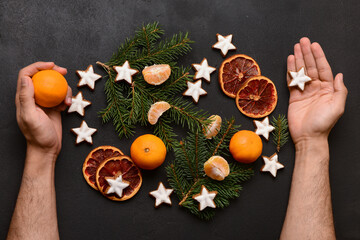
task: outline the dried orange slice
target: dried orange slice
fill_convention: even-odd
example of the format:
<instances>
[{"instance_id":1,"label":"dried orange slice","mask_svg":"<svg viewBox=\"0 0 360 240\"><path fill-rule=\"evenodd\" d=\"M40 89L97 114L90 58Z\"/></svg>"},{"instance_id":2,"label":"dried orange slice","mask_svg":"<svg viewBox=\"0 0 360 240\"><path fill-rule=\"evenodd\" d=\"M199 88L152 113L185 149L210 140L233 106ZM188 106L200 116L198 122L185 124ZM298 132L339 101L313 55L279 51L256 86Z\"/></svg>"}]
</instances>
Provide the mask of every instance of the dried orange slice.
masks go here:
<instances>
[{"instance_id":1,"label":"dried orange slice","mask_svg":"<svg viewBox=\"0 0 360 240\"><path fill-rule=\"evenodd\" d=\"M204 170L206 175L211 178L215 180L221 181L225 179L229 174L230 172L230 168L228 163L223 157L219 156L214 156L210 158L204 163Z\"/></svg>"},{"instance_id":2,"label":"dried orange slice","mask_svg":"<svg viewBox=\"0 0 360 240\"><path fill-rule=\"evenodd\" d=\"M238 54L228 58L224 60L220 67L219 72L219 82L223 92L228 96L232 98L235 98L237 92L250 77L261 75L260 68L254 59L246 55L242 54Z\"/></svg>"},{"instance_id":3,"label":"dried orange slice","mask_svg":"<svg viewBox=\"0 0 360 240\"><path fill-rule=\"evenodd\" d=\"M236 104L239 110L245 115L252 118L262 118L270 114L275 108L277 104L277 93L276 88L273 82L269 79L263 76L257 76L251 78L247 80L243 86L236 95Z\"/></svg>"},{"instance_id":4,"label":"dried orange slice","mask_svg":"<svg viewBox=\"0 0 360 240\"><path fill-rule=\"evenodd\" d=\"M85 179L90 186L96 190L98 190L95 177L98 166L104 161L109 158L124 155L121 150L118 149L112 146L99 146L90 152L86 158L83 165L82 172L83 170L83 175Z\"/></svg>"},{"instance_id":5,"label":"dried orange slice","mask_svg":"<svg viewBox=\"0 0 360 240\"><path fill-rule=\"evenodd\" d=\"M170 104L164 101L160 101L151 105L151 106L148 112L148 120L151 125L152 125L156 124L161 115L171 107Z\"/></svg>"},{"instance_id":6,"label":"dried orange slice","mask_svg":"<svg viewBox=\"0 0 360 240\"><path fill-rule=\"evenodd\" d=\"M165 82L169 77L171 73L171 69L169 65L167 64L157 64L159 65L154 65L147 67L144 68L142 72L144 79L146 82L152 85L159 85Z\"/></svg>"},{"instance_id":7,"label":"dried orange slice","mask_svg":"<svg viewBox=\"0 0 360 240\"><path fill-rule=\"evenodd\" d=\"M220 130L222 122L222 120L220 116L218 115L212 115L207 119L211 120L211 123L203 129L204 134L207 139L211 139L217 135Z\"/></svg>"},{"instance_id":8,"label":"dried orange slice","mask_svg":"<svg viewBox=\"0 0 360 240\"><path fill-rule=\"evenodd\" d=\"M137 193L140 188L142 184L142 177L141 173L139 169L128 156L118 156L116 157L110 158L101 163L98 168L96 174L96 183L99 190L104 196L114 201L124 201L129 199L133 197ZM122 180L130 185L123 190L122 198L115 193L107 194L108 188L110 187L106 179L108 178L115 179L121 175L122 175Z\"/></svg>"}]
</instances>

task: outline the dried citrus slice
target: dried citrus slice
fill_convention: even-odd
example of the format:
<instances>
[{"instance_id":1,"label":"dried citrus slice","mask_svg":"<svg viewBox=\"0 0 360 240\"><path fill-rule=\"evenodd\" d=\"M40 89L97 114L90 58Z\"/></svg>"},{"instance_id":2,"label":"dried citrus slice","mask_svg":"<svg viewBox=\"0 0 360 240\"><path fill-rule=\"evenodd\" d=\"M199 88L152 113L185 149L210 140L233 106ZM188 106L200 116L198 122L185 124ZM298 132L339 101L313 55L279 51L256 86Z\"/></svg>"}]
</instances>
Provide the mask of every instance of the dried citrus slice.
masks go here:
<instances>
[{"instance_id":1,"label":"dried citrus slice","mask_svg":"<svg viewBox=\"0 0 360 240\"><path fill-rule=\"evenodd\" d=\"M144 68L142 72L144 79L146 82L152 85L159 85L165 82L169 77L171 73L171 69L169 65L167 64L157 64L159 65L154 65L147 67Z\"/></svg>"},{"instance_id":2,"label":"dried citrus slice","mask_svg":"<svg viewBox=\"0 0 360 240\"><path fill-rule=\"evenodd\" d=\"M105 160L110 158L113 157L124 155L121 150L118 149L112 146L99 146L90 152L86 158L83 165L82 172L83 170L83 175L85 179L90 186L96 190L98 190L95 177L98 166Z\"/></svg>"},{"instance_id":3,"label":"dried citrus slice","mask_svg":"<svg viewBox=\"0 0 360 240\"><path fill-rule=\"evenodd\" d=\"M214 156L210 158L204 163L204 170L206 175L211 178L215 180L221 181L225 179L229 174L230 172L230 168L228 163L223 157L219 156Z\"/></svg>"},{"instance_id":4,"label":"dried citrus slice","mask_svg":"<svg viewBox=\"0 0 360 240\"><path fill-rule=\"evenodd\" d=\"M96 183L99 190L103 195L110 199L114 201L124 201L129 199L133 197L137 193L141 186L142 182L142 177L141 173L139 169L128 156L119 156L110 158L101 163L98 168L96 174ZM121 197L114 193L107 194L108 188L110 187L106 179L116 179L121 175L123 181L130 185L124 189Z\"/></svg>"},{"instance_id":5,"label":"dried citrus slice","mask_svg":"<svg viewBox=\"0 0 360 240\"><path fill-rule=\"evenodd\" d=\"M211 123L203 129L204 134L207 139L211 139L217 135L220 130L222 122L222 120L220 116L218 115L212 115L207 119L211 120Z\"/></svg>"},{"instance_id":6,"label":"dried citrus slice","mask_svg":"<svg viewBox=\"0 0 360 240\"><path fill-rule=\"evenodd\" d=\"M273 82L269 79L263 76L257 76L251 78L247 80L243 86L236 95L236 104L239 110L245 115L252 118L260 118L264 117L268 115L275 109L277 102L277 93L276 88Z\"/></svg>"},{"instance_id":7,"label":"dried citrus slice","mask_svg":"<svg viewBox=\"0 0 360 240\"><path fill-rule=\"evenodd\" d=\"M230 97L235 98L237 92L250 77L261 75L260 68L254 59L246 55L242 54L238 54L228 58L224 60L220 67L219 72L219 82L223 92Z\"/></svg>"},{"instance_id":8,"label":"dried citrus slice","mask_svg":"<svg viewBox=\"0 0 360 240\"><path fill-rule=\"evenodd\" d=\"M151 105L151 106L148 112L148 120L151 125L153 125L157 123L159 117L166 111L171 108L170 104L164 101L160 101Z\"/></svg>"}]
</instances>

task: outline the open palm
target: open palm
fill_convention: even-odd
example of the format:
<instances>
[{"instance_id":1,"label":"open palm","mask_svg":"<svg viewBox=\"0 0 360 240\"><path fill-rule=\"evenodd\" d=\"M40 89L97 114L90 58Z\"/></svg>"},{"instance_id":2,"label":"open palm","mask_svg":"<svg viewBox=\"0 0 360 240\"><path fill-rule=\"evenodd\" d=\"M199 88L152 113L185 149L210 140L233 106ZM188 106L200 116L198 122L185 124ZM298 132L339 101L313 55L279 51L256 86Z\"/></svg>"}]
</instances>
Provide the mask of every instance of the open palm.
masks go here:
<instances>
[{"instance_id":1,"label":"open palm","mask_svg":"<svg viewBox=\"0 0 360 240\"><path fill-rule=\"evenodd\" d=\"M327 61L324 53L321 47L318 43L311 43L308 38L302 38L294 47L294 55L289 56L287 62L288 71L298 71L303 67L305 67L307 74L312 80L306 84L304 91L294 87L289 88L290 94L288 114L289 127L292 138L295 144L308 138L319 137L327 137L331 129L339 118L344 113L347 90L343 82L343 78L342 74L338 74L334 79L330 66ZM287 81L291 80L288 74Z\"/></svg>"}]
</instances>

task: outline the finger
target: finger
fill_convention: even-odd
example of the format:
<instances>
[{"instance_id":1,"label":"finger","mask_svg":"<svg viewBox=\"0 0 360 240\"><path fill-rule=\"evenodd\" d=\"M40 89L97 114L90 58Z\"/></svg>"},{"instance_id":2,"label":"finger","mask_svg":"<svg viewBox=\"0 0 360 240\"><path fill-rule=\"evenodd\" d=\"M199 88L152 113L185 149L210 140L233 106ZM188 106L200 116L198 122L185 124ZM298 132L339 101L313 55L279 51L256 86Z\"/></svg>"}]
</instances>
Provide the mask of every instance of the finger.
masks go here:
<instances>
[{"instance_id":1,"label":"finger","mask_svg":"<svg viewBox=\"0 0 360 240\"><path fill-rule=\"evenodd\" d=\"M319 76L320 80L325 81L332 82L333 80L333 74L330 66L323 51L321 47L317 42L311 44L311 49L316 62L317 69Z\"/></svg>"},{"instance_id":2,"label":"finger","mask_svg":"<svg viewBox=\"0 0 360 240\"><path fill-rule=\"evenodd\" d=\"M24 68L19 71L17 89L17 93L20 89L20 79L25 76L31 77L36 73L39 71L48 69L52 69L54 67L54 63L52 62L36 62Z\"/></svg>"},{"instance_id":3,"label":"finger","mask_svg":"<svg viewBox=\"0 0 360 240\"><path fill-rule=\"evenodd\" d=\"M288 70L287 77L287 83L289 84L291 79L289 73L290 71L294 72L292 71L296 71L296 69L295 56L293 55L289 55L287 59L287 72Z\"/></svg>"},{"instance_id":4,"label":"finger","mask_svg":"<svg viewBox=\"0 0 360 240\"><path fill-rule=\"evenodd\" d=\"M36 103L35 105L34 93L34 89L33 84L31 78L27 76L23 76L20 80L20 90L18 94L18 99L19 99L18 103L18 107L20 110L20 115L23 116L27 116L31 114L35 109Z\"/></svg>"},{"instance_id":5,"label":"finger","mask_svg":"<svg viewBox=\"0 0 360 240\"><path fill-rule=\"evenodd\" d=\"M305 63L301 48L300 44L298 43L294 45L294 49L295 63L296 67L294 71L298 71L302 68L305 67Z\"/></svg>"},{"instance_id":6,"label":"finger","mask_svg":"<svg viewBox=\"0 0 360 240\"><path fill-rule=\"evenodd\" d=\"M64 100L61 104L54 108L54 110L59 111L64 111L67 107L71 105L72 101L72 90L68 85L68 89L67 94Z\"/></svg>"},{"instance_id":7,"label":"finger","mask_svg":"<svg viewBox=\"0 0 360 240\"><path fill-rule=\"evenodd\" d=\"M67 69L59 66L55 65L52 69L56 71L57 71L63 75L66 75L67 73Z\"/></svg>"},{"instance_id":8,"label":"finger","mask_svg":"<svg viewBox=\"0 0 360 240\"><path fill-rule=\"evenodd\" d=\"M335 93L334 91L335 104L335 108L337 112L341 115L344 113L346 100L348 92L348 91L343 81L343 75L344 74L340 73L336 75L334 82L334 87Z\"/></svg>"},{"instance_id":9,"label":"finger","mask_svg":"<svg viewBox=\"0 0 360 240\"><path fill-rule=\"evenodd\" d=\"M311 43L309 39L305 37L301 39L300 40L300 44L302 52L304 59L306 70L308 76L314 79L318 79L319 77L316 64L315 59L311 50Z\"/></svg>"}]
</instances>

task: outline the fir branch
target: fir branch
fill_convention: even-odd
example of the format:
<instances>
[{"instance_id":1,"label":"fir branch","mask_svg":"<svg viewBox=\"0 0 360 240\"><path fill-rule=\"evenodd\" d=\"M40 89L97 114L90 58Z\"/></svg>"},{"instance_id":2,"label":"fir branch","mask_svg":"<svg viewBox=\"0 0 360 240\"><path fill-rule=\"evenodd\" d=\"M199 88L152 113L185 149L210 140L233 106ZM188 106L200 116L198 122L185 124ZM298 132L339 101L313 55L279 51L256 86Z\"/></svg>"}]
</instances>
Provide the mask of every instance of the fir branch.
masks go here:
<instances>
[{"instance_id":1,"label":"fir branch","mask_svg":"<svg viewBox=\"0 0 360 240\"><path fill-rule=\"evenodd\" d=\"M281 147L285 145L289 138L288 125L288 123L285 115L281 114L280 113L276 119L273 115L271 123L275 128L273 132L272 130L273 142L276 146L277 150L277 152L279 152Z\"/></svg>"},{"instance_id":2,"label":"fir branch","mask_svg":"<svg viewBox=\"0 0 360 240\"><path fill-rule=\"evenodd\" d=\"M200 212L198 208L199 203L192 198L196 194L200 192L202 184L210 191L217 191L218 193L214 200L217 208L224 208L230 204L230 200L238 197L242 188L241 183L250 179L254 171L239 163L233 163L229 164L230 168L230 174L222 181L216 181L211 179L205 175L203 168L204 163L214 154L225 155L228 150L227 146L233 134L238 131L239 126L235 125L235 120L233 119L223 121L221 129L217 136L211 140L206 140L205 136L199 129L195 132L190 132L186 139L174 145L175 158L171 164L166 167L169 184L174 190L179 199L179 205L183 207L193 214L204 220L210 220L215 214L216 209L211 209L207 208Z\"/></svg>"}]
</instances>

